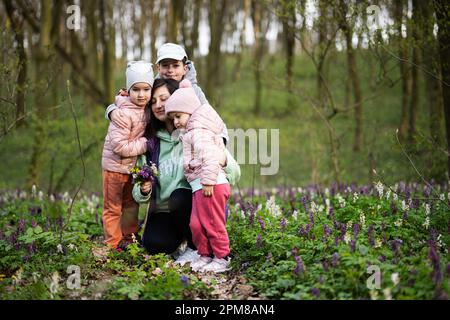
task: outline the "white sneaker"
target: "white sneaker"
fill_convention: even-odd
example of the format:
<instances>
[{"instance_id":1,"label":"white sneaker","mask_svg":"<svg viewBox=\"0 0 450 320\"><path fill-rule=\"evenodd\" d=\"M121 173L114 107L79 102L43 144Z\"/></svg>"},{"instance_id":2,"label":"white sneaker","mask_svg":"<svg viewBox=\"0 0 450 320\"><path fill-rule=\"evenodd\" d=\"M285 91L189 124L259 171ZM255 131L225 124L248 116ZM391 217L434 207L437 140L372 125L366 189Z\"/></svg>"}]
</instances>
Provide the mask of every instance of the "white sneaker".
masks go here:
<instances>
[{"instance_id":1,"label":"white sneaker","mask_svg":"<svg viewBox=\"0 0 450 320\"><path fill-rule=\"evenodd\" d=\"M203 272L210 272L219 273L231 270L230 262L230 258L224 259L226 258L217 259L219 258L214 257L214 258L210 263L205 265L198 271Z\"/></svg>"},{"instance_id":2,"label":"white sneaker","mask_svg":"<svg viewBox=\"0 0 450 320\"><path fill-rule=\"evenodd\" d=\"M198 271L203 267L208 264L212 261L212 258L208 256L199 256L199 258L191 263L190 266L193 272L194 271Z\"/></svg>"},{"instance_id":3,"label":"white sneaker","mask_svg":"<svg viewBox=\"0 0 450 320\"><path fill-rule=\"evenodd\" d=\"M175 262L176 264L180 264L182 266L187 263L190 263L199 259L200 257L197 252L192 249L188 247L187 247L185 251L177 258Z\"/></svg>"}]
</instances>

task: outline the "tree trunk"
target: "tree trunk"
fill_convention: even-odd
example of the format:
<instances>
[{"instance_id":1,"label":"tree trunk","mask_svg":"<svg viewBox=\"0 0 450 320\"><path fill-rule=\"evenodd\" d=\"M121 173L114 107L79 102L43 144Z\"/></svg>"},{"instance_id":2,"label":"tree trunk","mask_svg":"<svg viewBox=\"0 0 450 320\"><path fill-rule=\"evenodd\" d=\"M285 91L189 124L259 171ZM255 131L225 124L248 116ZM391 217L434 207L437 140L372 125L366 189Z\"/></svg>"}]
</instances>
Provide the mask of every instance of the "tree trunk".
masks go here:
<instances>
[{"instance_id":1,"label":"tree trunk","mask_svg":"<svg viewBox=\"0 0 450 320\"><path fill-rule=\"evenodd\" d=\"M433 17L433 11L432 4L425 1L419 1L420 8L419 9L422 13L422 19L420 27L423 31L423 49L422 51L424 68L433 74L441 77L438 63L437 63L439 55L438 50L438 44L433 34L433 30L435 21ZM426 100L429 106L429 120L430 136L434 143L439 146L443 143L443 139L442 135L443 131L442 123L443 115L443 109L440 82L436 77L426 72L423 74L425 78Z\"/></svg>"},{"instance_id":2,"label":"tree trunk","mask_svg":"<svg viewBox=\"0 0 450 320\"><path fill-rule=\"evenodd\" d=\"M439 53L440 57L441 71L443 83L443 94L444 110L447 144L447 153L450 154L450 89L449 91L450 81L450 27L449 23L450 19L450 3L445 0L434 0L434 5L438 28ZM448 176L450 176L450 155L448 157Z\"/></svg>"},{"instance_id":3,"label":"tree trunk","mask_svg":"<svg viewBox=\"0 0 450 320\"><path fill-rule=\"evenodd\" d=\"M199 39L199 31L200 13L202 5L202 0L195 0L193 6L194 4L193 12L194 10L193 20L193 24L191 32L191 45L189 49L188 55L191 60L195 59L195 52L198 47Z\"/></svg>"},{"instance_id":4,"label":"tree trunk","mask_svg":"<svg viewBox=\"0 0 450 320\"><path fill-rule=\"evenodd\" d=\"M403 38L402 33L403 16L404 1L395 1L395 20L397 24L397 29L399 45L399 55L402 60L404 60L400 62L400 71L402 79L402 96L401 117L399 127L399 134L400 140L405 140L409 129L408 117L408 111L409 99L411 90L410 73L409 66L403 61L408 59L408 44L407 44L409 36L409 29L407 26L407 38L405 39Z\"/></svg>"},{"instance_id":5,"label":"tree trunk","mask_svg":"<svg viewBox=\"0 0 450 320\"><path fill-rule=\"evenodd\" d=\"M321 108L325 108L327 97L325 90L324 77L324 67L325 59L324 50L325 44L327 40L327 27L326 23L327 19L327 8L326 1L323 0L319 0L319 8L318 29L319 37L318 41L319 55L319 60L317 66L317 99Z\"/></svg>"},{"instance_id":6,"label":"tree trunk","mask_svg":"<svg viewBox=\"0 0 450 320\"><path fill-rule=\"evenodd\" d=\"M14 33L15 40L17 45L18 61L18 66L17 64L18 72L17 86L16 103L16 126L22 126L25 122L24 115L25 117L25 91L27 72L27 54L25 50L24 43L24 23L23 19L19 19L15 14L15 10L12 5L12 0L4 0L4 5L13 29Z\"/></svg>"},{"instance_id":7,"label":"tree trunk","mask_svg":"<svg viewBox=\"0 0 450 320\"><path fill-rule=\"evenodd\" d=\"M151 60L156 63L157 56L156 41L159 23L159 13L161 5L160 3L158 8L157 5L156 0L152 0L151 3L151 27L150 34L151 38L150 40Z\"/></svg>"},{"instance_id":8,"label":"tree trunk","mask_svg":"<svg viewBox=\"0 0 450 320\"><path fill-rule=\"evenodd\" d=\"M227 4L228 0L209 0L209 17L210 37L209 52L207 58L207 70L206 95L209 101L216 107L218 107L218 98L217 94L219 83L220 85L223 62L221 60L221 52L220 48L224 27L224 18L226 14Z\"/></svg>"},{"instance_id":9,"label":"tree trunk","mask_svg":"<svg viewBox=\"0 0 450 320\"><path fill-rule=\"evenodd\" d=\"M184 9L184 0L170 0L168 7L168 15L167 42L171 42L178 43L178 36L180 25L180 23L182 20Z\"/></svg>"},{"instance_id":10,"label":"tree trunk","mask_svg":"<svg viewBox=\"0 0 450 320\"><path fill-rule=\"evenodd\" d=\"M233 77L233 81L235 82L240 80L241 78L242 59L245 49L245 43L246 23L247 19L248 19L251 1L252 0L244 0L243 5L243 14L244 12L243 21L243 25L241 31L240 29L239 38L239 50L236 56L236 63L234 68Z\"/></svg>"},{"instance_id":11,"label":"tree trunk","mask_svg":"<svg viewBox=\"0 0 450 320\"><path fill-rule=\"evenodd\" d=\"M254 64L255 92L254 109L254 113L257 117L261 111L261 97L262 91L261 68L263 52L264 41L265 33L262 32L262 5L259 1L255 0L252 3L252 15L254 35Z\"/></svg>"},{"instance_id":12,"label":"tree trunk","mask_svg":"<svg viewBox=\"0 0 450 320\"><path fill-rule=\"evenodd\" d=\"M408 143L413 144L415 140L416 128L417 115L419 102L419 76L418 67L416 67L420 65L420 50L419 46L421 42L420 26L420 22L422 18L418 3L418 0L412 0L413 7L412 16L412 32L413 40L412 38L413 48L413 56L412 61L414 65L412 69L412 77L411 98L409 110L409 120Z\"/></svg>"},{"instance_id":13,"label":"tree trunk","mask_svg":"<svg viewBox=\"0 0 450 320\"><path fill-rule=\"evenodd\" d=\"M105 0L101 0L100 5L102 37L103 53L103 71L104 93L104 97L105 101L113 101L114 95L114 77L113 79L114 71L114 58L115 54L114 49L114 30L112 21L113 15L113 10L112 5L109 1Z\"/></svg>"},{"instance_id":14,"label":"tree trunk","mask_svg":"<svg viewBox=\"0 0 450 320\"><path fill-rule=\"evenodd\" d=\"M354 96L355 114L355 131L353 149L356 152L360 151L362 147L363 124L362 121L362 94L360 86L359 73L358 75L354 51L352 44L353 25L350 25L346 18L346 14L348 11L348 5L343 1L345 0L340 0L340 28L344 33L346 41L348 77L350 78L353 89Z\"/></svg>"},{"instance_id":15,"label":"tree trunk","mask_svg":"<svg viewBox=\"0 0 450 320\"><path fill-rule=\"evenodd\" d=\"M48 110L46 90L47 88L48 82L46 81L48 72L48 63L50 54L51 38L51 25L52 21L51 10L52 8L50 0L41 0L40 25L39 40L35 58L36 60L35 83L36 119L36 128L30 165L29 170L29 186L38 185L40 181L40 176L42 169L42 159L45 140L45 123L47 116Z\"/></svg>"},{"instance_id":16,"label":"tree trunk","mask_svg":"<svg viewBox=\"0 0 450 320\"><path fill-rule=\"evenodd\" d=\"M283 18L282 22L286 53L286 62L285 66L286 72L286 86L289 93L293 93L293 71L294 59L295 43L296 21L296 2L288 2L288 4L283 7Z\"/></svg>"}]
</instances>

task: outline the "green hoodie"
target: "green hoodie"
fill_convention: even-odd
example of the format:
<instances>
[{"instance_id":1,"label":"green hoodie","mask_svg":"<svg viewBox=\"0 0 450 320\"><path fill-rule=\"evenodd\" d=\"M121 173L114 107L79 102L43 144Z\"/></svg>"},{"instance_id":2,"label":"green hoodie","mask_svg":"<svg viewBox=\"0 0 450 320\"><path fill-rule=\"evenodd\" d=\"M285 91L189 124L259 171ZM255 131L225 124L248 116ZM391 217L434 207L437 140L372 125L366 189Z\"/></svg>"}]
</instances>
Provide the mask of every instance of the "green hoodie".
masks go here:
<instances>
[{"instance_id":1,"label":"green hoodie","mask_svg":"<svg viewBox=\"0 0 450 320\"><path fill-rule=\"evenodd\" d=\"M156 196L157 212L168 212L168 200L172 192L178 188L191 189L191 188L184 175L183 164L183 148L182 143L177 136L172 137L166 130L161 130L157 132L157 136L160 140L160 147L159 164L158 169L160 174L159 177L160 188L158 188ZM236 185L240 178L241 173L239 165L226 148L227 160L227 164L224 169L228 180L231 185ZM143 204L149 202L151 194L145 196L141 194L139 185L135 184L133 188L133 196L136 202ZM146 161L145 154L138 157L137 166L142 166Z\"/></svg>"},{"instance_id":2,"label":"green hoodie","mask_svg":"<svg viewBox=\"0 0 450 320\"><path fill-rule=\"evenodd\" d=\"M160 149L158 170L160 174L158 178L160 186L157 190L156 198L157 212L168 211L168 199L173 191L180 188L187 189L191 189L191 188L184 175L183 168L183 150L182 143L177 136L173 137L165 130L159 130L156 135L160 140ZM150 196L145 197L140 192L139 186L136 184L133 189L133 195L136 201L140 203L148 202ZM145 162L145 155L141 155L137 164L140 165Z\"/></svg>"}]
</instances>

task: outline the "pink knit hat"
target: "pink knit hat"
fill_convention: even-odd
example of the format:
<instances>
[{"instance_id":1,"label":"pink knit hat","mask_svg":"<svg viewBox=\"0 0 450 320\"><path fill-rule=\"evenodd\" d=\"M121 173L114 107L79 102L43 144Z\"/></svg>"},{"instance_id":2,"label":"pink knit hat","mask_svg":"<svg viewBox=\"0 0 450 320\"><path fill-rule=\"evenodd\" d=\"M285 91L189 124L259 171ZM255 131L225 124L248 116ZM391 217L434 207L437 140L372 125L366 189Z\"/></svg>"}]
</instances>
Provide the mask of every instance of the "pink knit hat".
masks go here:
<instances>
[{"instance_id":1,"label":"pink knit hat","mask_svg":"<svg viewBox=\"0 0 450 320\"><path fill-rule=\"evenodd\" d=\"M172 112L179 112L191 114L195 111L194 110L201 106L201 103L194 90L190 81L186 79L180 82L179 87L169 98L166 102L165 107L165 113L166 115Z\"/></svg>"}]
</instances>

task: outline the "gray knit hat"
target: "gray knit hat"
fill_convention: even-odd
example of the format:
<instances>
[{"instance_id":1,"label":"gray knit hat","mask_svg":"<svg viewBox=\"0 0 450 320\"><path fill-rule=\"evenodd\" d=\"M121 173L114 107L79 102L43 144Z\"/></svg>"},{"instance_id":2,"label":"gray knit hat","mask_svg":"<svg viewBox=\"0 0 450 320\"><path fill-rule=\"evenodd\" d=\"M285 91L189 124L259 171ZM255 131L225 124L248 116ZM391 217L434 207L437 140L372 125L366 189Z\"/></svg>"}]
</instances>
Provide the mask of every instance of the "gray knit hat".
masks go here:
<instances>
[{"instance_id":1,"label":"gray knit hat","mask_svg":"<svg viewBox=\"0 0 450 320\"><path fill-rule=\"evenodd\" d=\"M131 87L135 84L141 82L147 83L153 87L154 77L153 73L152 64L141 60L142 61L132 61L128 62L126 72L126 78L127 90L130 91Z\"/></svg>"}]
</instances>

